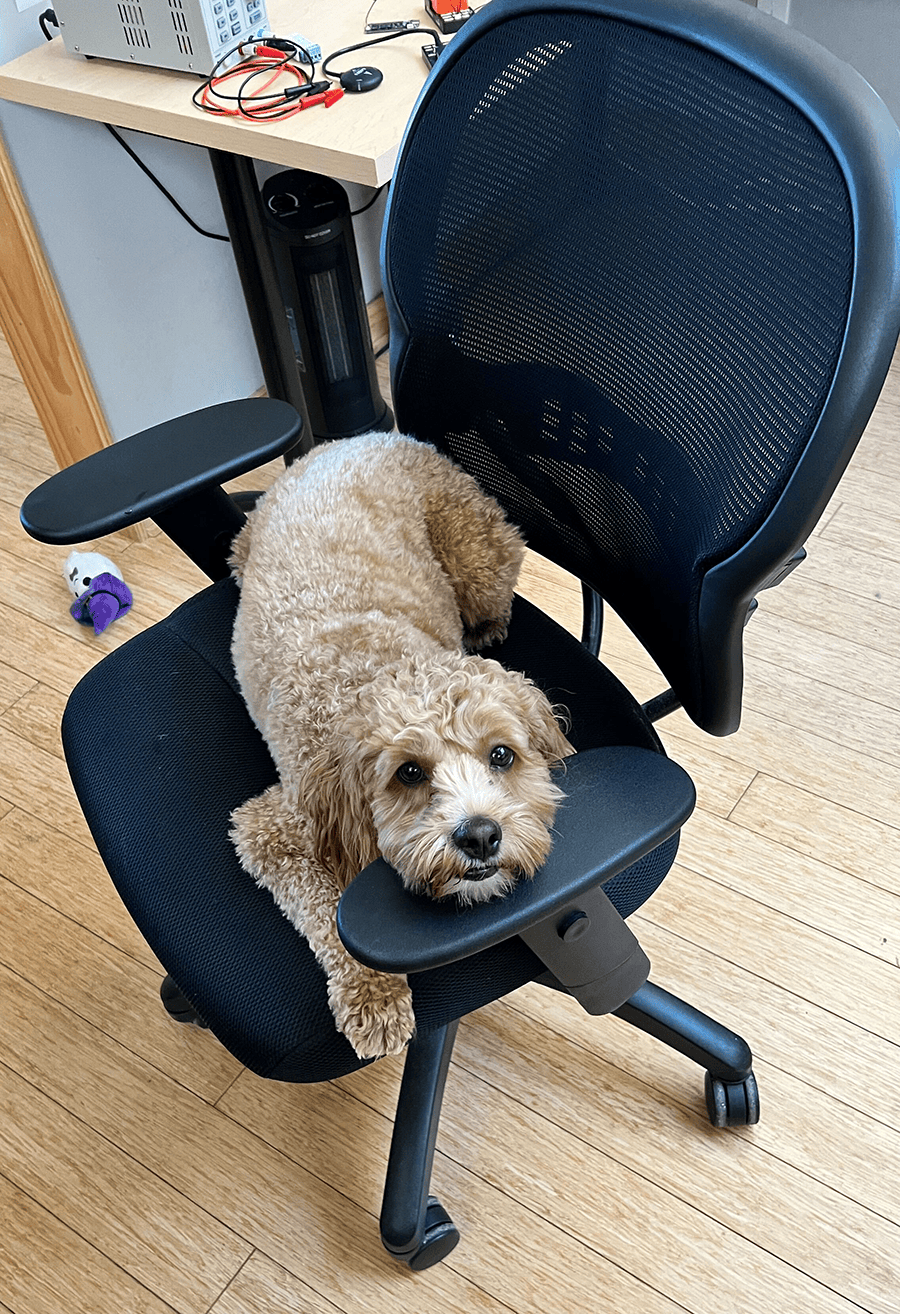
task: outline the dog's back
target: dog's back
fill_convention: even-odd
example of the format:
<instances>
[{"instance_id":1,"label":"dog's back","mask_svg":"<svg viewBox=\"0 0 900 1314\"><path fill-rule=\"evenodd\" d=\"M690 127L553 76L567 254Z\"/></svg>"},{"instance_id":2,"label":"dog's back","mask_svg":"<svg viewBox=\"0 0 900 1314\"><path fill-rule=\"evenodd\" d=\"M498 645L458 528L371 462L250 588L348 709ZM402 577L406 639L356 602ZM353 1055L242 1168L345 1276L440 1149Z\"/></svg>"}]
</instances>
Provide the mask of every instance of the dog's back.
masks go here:
<instances>
[{"instance_id":1,"label":"dog's back","mask_svg":"<svg viewBox=\"0 0 900 1314\"><path fill-rule=\"evenodd\" d=\"M320 680L361 679L368 663L370 677L377 666L423 645L461 651L467 627L465 587L494 587L509 598L525 549L495 501L484 496L472 479L429 446L398 434L376 433L319 446L280 475L253 513L234 545L232 565L242 589L233 642L235 669L250 711L267 740L278 739L269 730L273 706L281 696L315 702L313 688Z\"/></svg>"}]
</instances>

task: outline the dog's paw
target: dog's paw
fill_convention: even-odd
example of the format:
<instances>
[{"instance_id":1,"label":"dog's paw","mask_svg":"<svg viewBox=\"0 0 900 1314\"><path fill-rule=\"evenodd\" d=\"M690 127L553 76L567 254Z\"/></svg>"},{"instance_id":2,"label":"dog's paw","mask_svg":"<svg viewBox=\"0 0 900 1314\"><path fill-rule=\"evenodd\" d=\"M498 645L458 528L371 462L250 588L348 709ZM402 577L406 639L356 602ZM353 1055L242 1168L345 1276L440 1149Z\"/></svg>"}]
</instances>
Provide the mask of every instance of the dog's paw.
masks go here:
<instances>
[{"instance_id":1,"label":"dog's paw","mask_svg":"<svg viewBox=\"0 0 900 1314\"><path fill-rule=\"evenodd\" d=\"M329 984L329 1000L338 1028L347 1037L359 1058L370 1059L402 1052L416 1030L411 993L404 977L378 973L362 967L359 972L354 971L350 979L338 980L332 979Z\"/></svg>"},{"instance_id":2,"label":"dog's paw","mask_svg":"<svg viewBox=\"0 0 900 1314\"><path fill-rule=\"evenodd\" d=\"M466 651L474 653L495 643L501 642L507 637L509 617L497 619L490 619L478 622L472 626L464 626L463 642Z\"/></svg>"}]
</instances>

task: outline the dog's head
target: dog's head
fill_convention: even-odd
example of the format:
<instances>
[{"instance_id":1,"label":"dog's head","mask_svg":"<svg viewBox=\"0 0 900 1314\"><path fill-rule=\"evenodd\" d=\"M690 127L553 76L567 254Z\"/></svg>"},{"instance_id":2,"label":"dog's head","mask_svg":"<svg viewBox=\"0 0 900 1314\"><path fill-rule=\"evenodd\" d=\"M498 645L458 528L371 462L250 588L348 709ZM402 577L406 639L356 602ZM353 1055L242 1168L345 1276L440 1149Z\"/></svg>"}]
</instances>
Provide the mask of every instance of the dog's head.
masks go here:
<instances>
[{"instance_id":1,"label":"dog's head","mask_svg":"<svg viewBox=\"0 0 900 1314\"><path fill-rule=\"evenodd\" d=\"M342 805L367 816L378 852L398 870L409 888L438 897L454 894L464 903L482 901L508 890L519 875L532 876L551 848L551 828L562 793L551 778L550 770L572 751L545 696L520 674L508 672L495 661L454 655L381 673L361 691L352 719L354 763L344 773L344 781L356 780L360 797L345 797Z\"/></svg>"}]
</instances>

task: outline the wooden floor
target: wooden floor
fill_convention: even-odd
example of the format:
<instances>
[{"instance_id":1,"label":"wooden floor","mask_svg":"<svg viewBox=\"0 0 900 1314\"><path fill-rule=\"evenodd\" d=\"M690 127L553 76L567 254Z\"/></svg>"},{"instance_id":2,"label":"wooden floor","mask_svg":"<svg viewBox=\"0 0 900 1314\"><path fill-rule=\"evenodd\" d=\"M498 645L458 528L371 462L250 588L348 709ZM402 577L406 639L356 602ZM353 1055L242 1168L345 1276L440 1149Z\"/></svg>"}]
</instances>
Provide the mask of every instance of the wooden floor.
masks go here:
<instances>
[{"instance_id":1,"label":"wooden floor","mask_svg":"<svg viewBox=\"0 0 900 1314\"><path fill-rule=\"evenodd\" d=\"M67 691L102 654L163 614L201 581L164 539L104 541L135 592L134 612L99 639L73 623L60 571L65 552L32 543L18 527L17 504L53 463L11 358L0 347L0 586L4 610L0 634L0 1310L21 1314L295 1314L447 1314L451 1311L616 1314L840 1314L900 1311L900 388L900 361L854 462L810 545L807 565L764 601L748 630L746 710L738 735L708 741L679 713L664 724L668 750L695 775L700 799L672 875L633 921L654 965L653 977L743 1032L756 1052L763 1118L756 1129L714 1133L704 1117L701 1074L688 1063L614 1019L592 1020L561 997L531 986L463 1022L447 1092L433 1183L464 1235L445 1264L415 1277L384 1257L375 1226L400 1066L396 1059L319 1088L280 1086L248 1075L207 1035L168 1022L157 1001L160 969L117 904L79 814L60 755L58 726ZM633 642L611 622L604 656L642 698L659 691L661 680ZM533 561L524 589L577 627L578 592Z\"/></svg>"}]
</instances>

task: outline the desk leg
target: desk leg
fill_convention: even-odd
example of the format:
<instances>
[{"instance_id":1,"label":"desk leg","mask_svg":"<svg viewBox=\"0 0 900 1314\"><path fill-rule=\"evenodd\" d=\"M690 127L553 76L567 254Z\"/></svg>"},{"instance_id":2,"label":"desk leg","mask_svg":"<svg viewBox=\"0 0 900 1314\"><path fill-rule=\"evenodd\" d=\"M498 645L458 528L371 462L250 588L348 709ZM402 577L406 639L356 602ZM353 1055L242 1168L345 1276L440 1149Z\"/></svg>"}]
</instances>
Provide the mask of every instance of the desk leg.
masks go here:
<instances>
[{"instance_id":1,"label":"desk leg","mask_svg":"<svg viewBox=\"0 0 900 1314\"><path fill-rule=\"evenodd\" d=\"M299 444L287 454L287 460L300 455L312 446L312 431L297 371L284 365L295 357L266 232L259 216L259 188L252 159L210 149L209 154L258 351L268 395L292 403L304 420Z\"/></svg>"}]
</instances>

